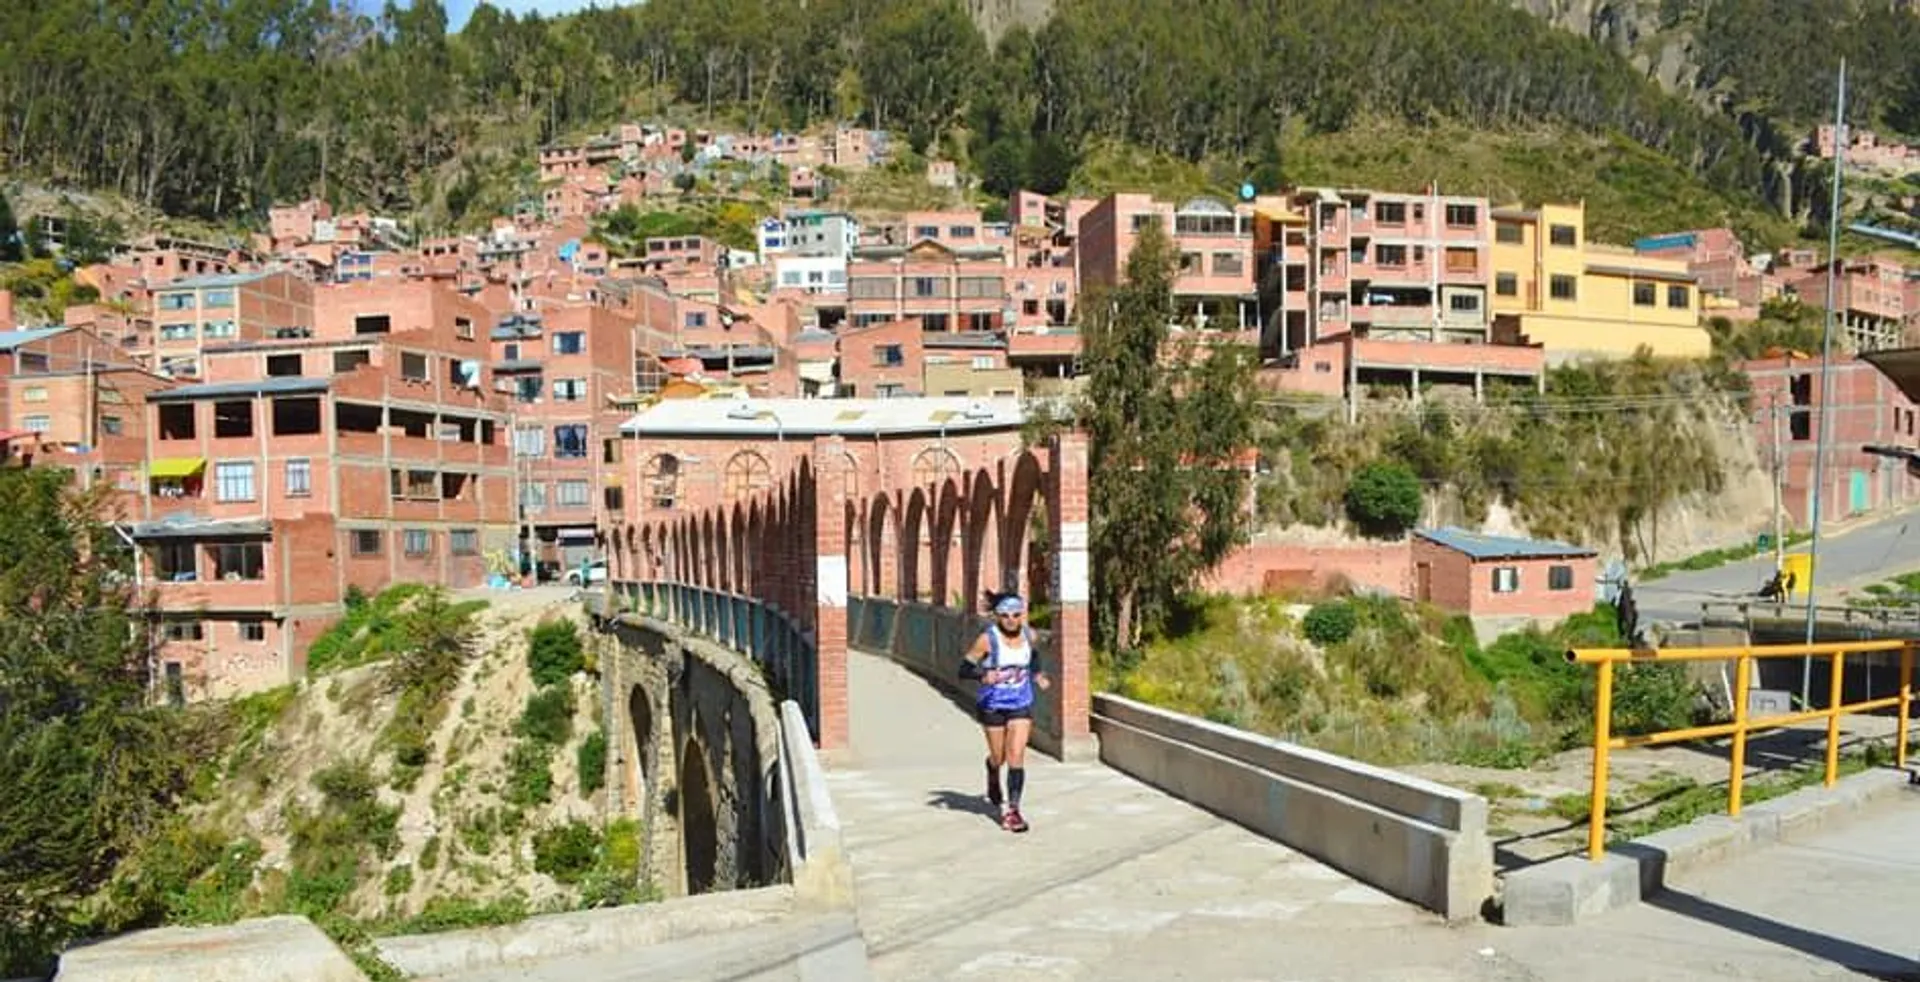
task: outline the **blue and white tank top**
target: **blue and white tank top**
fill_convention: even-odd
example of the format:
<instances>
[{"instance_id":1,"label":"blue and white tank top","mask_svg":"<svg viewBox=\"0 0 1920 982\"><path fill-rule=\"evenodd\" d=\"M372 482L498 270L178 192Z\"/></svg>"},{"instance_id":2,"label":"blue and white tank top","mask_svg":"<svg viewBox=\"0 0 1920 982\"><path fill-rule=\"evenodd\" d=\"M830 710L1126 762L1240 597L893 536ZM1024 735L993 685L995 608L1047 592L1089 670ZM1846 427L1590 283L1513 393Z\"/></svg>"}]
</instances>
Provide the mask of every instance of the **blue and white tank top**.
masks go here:
<instances>
[{"instance_id":1,"label":"blue and white tank top","mask_svg":"<svg viewBox=\"0 0 1920 982\"><path fill-rule=\"evenodd\" d=\"M1007 639L998 628L989 627L986 632L990 646L984 668L1003 672L1003 678L993 685L981 684L977 700L982 709L1003 712L1026 708L1034 704L1035 692L1031 668L1034 662L1032 632L1024 626L1018 639Z\"/></svg>"}]
</instances>

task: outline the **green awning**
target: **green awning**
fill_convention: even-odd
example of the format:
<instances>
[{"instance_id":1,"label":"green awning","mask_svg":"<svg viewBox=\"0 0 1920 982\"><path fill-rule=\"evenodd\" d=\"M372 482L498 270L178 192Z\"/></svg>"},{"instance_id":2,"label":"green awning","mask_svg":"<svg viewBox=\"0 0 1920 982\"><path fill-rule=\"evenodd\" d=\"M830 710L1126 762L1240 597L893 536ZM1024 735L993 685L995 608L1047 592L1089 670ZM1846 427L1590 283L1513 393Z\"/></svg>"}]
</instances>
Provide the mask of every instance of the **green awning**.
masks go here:
<instances>
[{"instance_id":1,"label":"green awning","mask_svg":"<svg viewBox=\"0 0 1920 982\"><path fill-rule=\"evenodd\" d=\"M206 462L204 458L160 458L154 460L149 467L150 478L175 480L188 478L200 474L204 469Z\"/></svg>"}]
</instances>

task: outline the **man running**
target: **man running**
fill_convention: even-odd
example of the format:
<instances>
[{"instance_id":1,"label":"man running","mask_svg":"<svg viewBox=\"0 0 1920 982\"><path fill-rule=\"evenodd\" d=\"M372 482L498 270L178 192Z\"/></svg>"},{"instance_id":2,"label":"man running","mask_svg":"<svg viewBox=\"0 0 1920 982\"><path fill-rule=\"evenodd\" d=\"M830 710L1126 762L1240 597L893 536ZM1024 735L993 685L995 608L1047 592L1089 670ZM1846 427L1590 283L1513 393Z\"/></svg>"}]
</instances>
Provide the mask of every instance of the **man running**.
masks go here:
<instances>
[{"instance_id":1,"label":"man running","mask_svg":"<svg viewBox=\"0 0 1920 982\"><path fill-rule=\"evenodd\" d=\"M1051 684L1041 667L1031 630L1025 624L1026 604L1015 594L1002 594L991 603L994 622L972 645L959 668L960 677L979 681L977 712L987 741L987 797L994 806L1002 809L1002 826L1010 832L1026 832L1029 826L1019 811L1025 783L1024 754L1031 734L1035 686L1045 691ZM1007 766L1006 795L1003 803L1001 767Z\"/></svg>"}]
</instances>

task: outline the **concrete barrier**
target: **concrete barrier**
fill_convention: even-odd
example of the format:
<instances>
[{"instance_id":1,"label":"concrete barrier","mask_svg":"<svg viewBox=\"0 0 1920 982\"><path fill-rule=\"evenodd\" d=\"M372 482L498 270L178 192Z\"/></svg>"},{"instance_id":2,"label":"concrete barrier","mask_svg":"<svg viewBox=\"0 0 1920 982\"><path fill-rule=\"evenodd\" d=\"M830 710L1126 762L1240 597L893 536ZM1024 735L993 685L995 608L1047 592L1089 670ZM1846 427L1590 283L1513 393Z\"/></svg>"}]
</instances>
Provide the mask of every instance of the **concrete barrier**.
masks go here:
<instances>
[{"instance_id":1,"label":"concrete barrier","mask_svg":"<svg viewBox=\"0 0 1920 982\"><path fill-rule=\"evenodd\" d=\"M55 982L172 982L179 979L200 982L366 982L366 977L330 939L303 916L278 916L240 921L231 925L197 928L164 928L140 931L70 950L62 954Z\"/></svg>"},{"instance_id":2,"label":"concrete barrier","mask_svg":"<svg viewBox=\"0 0 1920 982\"><path fill-rule=\"evenodd\" d=\"M758 889L719 892L647 904L538 916L513 924L476 929L374 939L378 955L395 969L414 977L449 976L556 958L602 954L768 924L790 915L795 910L795 890L788 885Z\"/></svg>"},{"instance_id":3,"label":"concrete barrier","mask_svg":"<svg viewBox=\"0 0 1920 982\"><path fill-rule=\"evenodd\" d=\"M1107 694L1095 694L1093 725L1103 763L1322 861L1363 882L1456 921L1477 918L1493 893L1493 855L1486 833L1487 804L1484 798L1425 780Z\"/></svg>"},{"instance_id":4,"label":"concrete barrier","mask_svg":"<svg viewBox=\"0 0 1920 982\"><path fill-rule=\"evenodd\" d=\"M824 910L853 910L856 906L853 874L845 851L841 826L830 796L825 775L800 706L790 699L781 704L780 765L783 811L787 827L785 838L787 863L797 900L802 906Z\"/></svg>"},{"instance_id":5,"label":"concrete barrier","mask_svg":"<svg viewBox=\"0 0 1920 982\"><path fill-rule=\"evenodd\" d=\"M1507 873L1502 890L1502 922L1510 926L1569 926L1606 911L1634 905L1663 891L1670 879L1751 852L1791 834L1811 831L1908 787L1907 772L1889 769L1858 774L1840 781L1832 788L1810 787L1743 809L1739 819L1717 814L1608 848L1601 859L1594 862L1581 853Z\"/></svg>"}]
</instances>

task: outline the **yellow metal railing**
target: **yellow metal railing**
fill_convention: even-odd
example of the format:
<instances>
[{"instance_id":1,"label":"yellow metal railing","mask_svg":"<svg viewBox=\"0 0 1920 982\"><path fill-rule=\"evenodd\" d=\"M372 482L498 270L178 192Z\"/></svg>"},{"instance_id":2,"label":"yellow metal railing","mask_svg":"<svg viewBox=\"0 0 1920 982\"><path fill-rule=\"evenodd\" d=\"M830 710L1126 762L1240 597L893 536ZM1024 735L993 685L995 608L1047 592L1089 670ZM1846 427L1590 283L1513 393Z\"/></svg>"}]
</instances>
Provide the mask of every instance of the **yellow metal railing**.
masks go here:
<instances>
[{"instance_id":1,"label":"yellow metal railing","mask_svg":"<svg viewBox=\"0 0 1920 982\"><path fill-rule=\"evenodd\" d=\"M1748 733L1773 729L1822 718L1827 720L1824 785L1831 787L1837 778L1840 716L1897 707L1896 766L1906 766L1915 641L1892 640L1759 646L1656 649L1577 649L1566 652L1569 663L1597 665L1591 803L1588 839L1588 858L1598 861L1604 853L1610 750L1731 736L1728 815L1740 815ZM1665 663L1736 660L1737 666L1732 722L1629 736L1613 736L1610 730L1615 665L1626 663ZM1755 719L1747 715L1753 665L1757 660L1811 657L1831 659L1827 707ZM1900 652L1899 694L1848 704L1841 704L1846 655Z\"/></svg>"}]
</instances>

